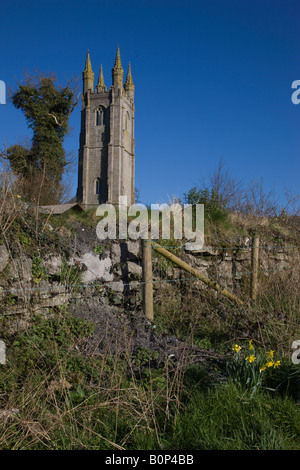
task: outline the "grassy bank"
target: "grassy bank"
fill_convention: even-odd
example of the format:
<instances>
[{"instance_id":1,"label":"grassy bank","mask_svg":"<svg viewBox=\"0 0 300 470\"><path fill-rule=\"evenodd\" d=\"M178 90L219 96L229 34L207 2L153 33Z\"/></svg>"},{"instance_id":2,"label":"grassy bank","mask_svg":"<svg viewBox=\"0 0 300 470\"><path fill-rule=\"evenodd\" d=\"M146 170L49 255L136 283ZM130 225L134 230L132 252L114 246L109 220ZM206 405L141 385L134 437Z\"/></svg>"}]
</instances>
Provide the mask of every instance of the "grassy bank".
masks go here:
<instances>
[{"instance_id":1,"label":"grassy bank","mask_svg":"<svg viewBox=\"0 0 300 470\"><path fill-rule=\"evenodd\" d=\"M299 261L295 257L288 270L267 275L261 274L259 296L254 303L247 298L248 286L240 286L239 295L245 299L245 307L238 308L207 290L195 289L193 282L155 283L155 322L153 335L167 335L223 359L197 362L187 353L175 361L170 357L161 365L156 363L155 351L143 349L136 351L128 350L113 354L98 352L87 347L94 333L95 325L74 316L68 308L54 308L49 317L32 316L32 321L26 330L10 333L9 316L1 316L1 337L6 343L7 363L0 366L0 448L12 450L27 449L109 449L113 450L166 449L242 449L247 450L300 449L300 366L291 361L291 346L294 340L300 339ZM1 241L14 253L33 256L34 283L41 280L45 274L41 266L39 253L58 250L67 255L76 229L94 229L97 222L94 213L68 214L52 219L36 214L25 217L21 206L15 218L13 208L6 215L7 229L3 232ZM236 230L234 220L214 214L207 226L209 242L229 242L226 238ZM264 225L261 233L271 242L285 236L282 243L293 243L294 227L289 231L274 220L267 230ZM62 271L59 281L64 282L65 276L72 285L71 273ZM241 224L236 233L240 236L248 233L246 225ZM102 245L90 247L95 253L102 254ZM164 275L170 264L160 264L160 270ZM131 311L120 311L120 317L130 315ZM170 249L176 251L173 241L169 241Z\"/></svg>"},{"instance_id":2,"label":"grassy bank","mask_svg":"<svg viewBox=\"0 0 300 470\"><path fill-rule=\"evenodd\" d=\"M300 449L299 366L293 365L287 360L270 373L254 395L240 377L224 375L224 366L214 367L214 375L205 364L188 365L188 357L179 364L168 360L162 368L153 368L145 355L143 359L126 354L112 356L106 355L86 355L84 351L86 342L93 333L93 325L75 318L68 311L57 311L49 318L36 317L31 328L24 332L4 337L7 344L7 365L0 368L0 449L194 449Z\"/></svg>"}]
</instances>

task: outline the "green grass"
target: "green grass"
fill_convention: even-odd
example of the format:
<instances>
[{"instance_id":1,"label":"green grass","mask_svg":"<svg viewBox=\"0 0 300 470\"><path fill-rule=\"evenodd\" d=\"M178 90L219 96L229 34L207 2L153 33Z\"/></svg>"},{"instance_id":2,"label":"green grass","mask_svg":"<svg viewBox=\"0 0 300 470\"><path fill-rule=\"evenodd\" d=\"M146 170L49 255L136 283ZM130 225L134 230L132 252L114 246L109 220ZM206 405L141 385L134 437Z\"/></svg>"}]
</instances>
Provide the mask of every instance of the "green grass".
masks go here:
<instances>
[{"instance_id":1,"label":"green grass","mask_svg":"<svg viewBox=\"0 0 300 470\"><path fill-rule=\"evenodd\" d=\"M234 384L230 383L203 392L198 389L192 396L183 412L179 415L174 433L171 439L171 445L177 449L222 450L277 450L300 449L300 410L298 405L288 398L282 398L278 395L258 394L254 399L250 399L250 395L246 392L242 393Z\"/></svg>"},{"instance_id":2,"label":"green grass","mask_svg":"<svg viewBox=\"0 0 300 470\"><path fill-rule=\"evenodd\" d=\"M20 449L116 449L123 448L128 450L181 449L225 450L274 449L300 449L300 419L299 396L287 393L287 377L290 391L297 389L299 378L296 369L281 370L279 376L272 379L275 385L284 384L276 393L260 390L253 396L246 386L242 389L230 381L220 384L204 365L187 366L175 364L158 369L151 369L151 360L155 358L150 350L141 349L134 355L97 357L80 352L86 340L93 332L93 325L74 317L66 309L53 312L52 318L35 317L30 329L11 336L4 336L7 346L7 365L0 368L0 410L17 410L0 429L0 448L13 450ZM130 372L132 365L143 367L137 374Z\"/></svg>"},{"instance_id":3,"label":"green grass","mask_svg":"<svg viewBox=\"0 0 300 470\"><path fill-rule=\"evenodd\" d=\"M299 339L299 271L297 266L289 272L260 280L261 290L257 301L242 309L237 309L228 302L217 299L211 291L196 291L192 282L174 284L162 283L155 289L155 332L167 334L204 349L213 349L224 356L230 352L235 342L253 340L256 347L267 351L273 348L282 360L282 366L271 372L263 386L277 390L272 392L261 386L254 395L247 379L220 383L221 370L216 365L211 376L205 366L186 367L184 363L169 364L159 369L154 368L156 353L145 348L115 356L89 354L84 351L94 326L74 317L66 309L54 310L48 318L36 316L27 330L11 335L9 331L9 320L3 321L1 336L7 346L7 366L0 365L0 410L17 410L4 422L0 415L0 449L135 449L268 450L300 450L300 366L291 364L290 358L292 339ZM22 250L33 258L33 274L36 283L47 277L41 262L41 250L59 248L63 253L68 250L68 237L81 225L94 228L98 220L94 210L82 213L71 213L49 219L54 231L39 230L35 239L35 219L16 220L8 237L12 252ZM226 214L211 212L207 227L211 233L228 234L231 228ZM63 284L77 284L79 272L68 266L64 259L61 271L55 279ZM164 274L172 265L155 254L156 268ZM175 241L159 241L178 254ZM14 305L18 298L8 295L3 301L8 305ZM43 228L47 218L40 215L38 227ZM94 247L94 252L100 255L104 248L99 244Z\"/></svg>"}]
</instances>

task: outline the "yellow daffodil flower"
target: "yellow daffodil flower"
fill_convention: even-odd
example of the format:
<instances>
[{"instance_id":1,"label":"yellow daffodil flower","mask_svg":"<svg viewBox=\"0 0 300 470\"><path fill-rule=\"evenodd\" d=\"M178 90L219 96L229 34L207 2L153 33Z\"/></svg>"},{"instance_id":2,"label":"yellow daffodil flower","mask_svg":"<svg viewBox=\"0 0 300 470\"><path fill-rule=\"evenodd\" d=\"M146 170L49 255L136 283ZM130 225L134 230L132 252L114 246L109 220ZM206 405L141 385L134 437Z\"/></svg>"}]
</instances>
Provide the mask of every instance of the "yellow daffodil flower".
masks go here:
<instances>
[{"instance_id":1,"label":"yellow daffodil flower","mask_svg":"<svg viewBox=\"0 0 300 470\"><path fill-rule=\"evenodd\" d=\"M249 340L249 350L252 350L254 348L253 343L252 345L253 340Z\"/></svg>"},{"instance_id":2,"label":"yellow daffodil flower","mask_svg":"<svg viewBox=\"0 0 300 470\"><path fill-rule=\"evenodd\" d=\"M274 362L273 361L269 361L266 363L266 367L269 367L267 368L272 367L274 366Z\"/></svg>"},{"instance_id":3,"label":"yellow daffodil flower","mask_svg":"<svg viewBox=\"0 0 300 470\"><path fill-rule=\"evenodd\" d=\"M250 363L254 362L256 358L255 357L254 355L249 355L251 356L246 357L246 360Z\"/></svg>"},{"instance_id":4,"label":"yellow daffodil flower","mask_svg":"<svg viewBox=\"0 0 300 470\"><path fill-rule=\"evenodd\" d=\"M241 346L240 346L236 344L232 349L233 351L238 353L241 349Z\"/></svg>"}]
</instances>

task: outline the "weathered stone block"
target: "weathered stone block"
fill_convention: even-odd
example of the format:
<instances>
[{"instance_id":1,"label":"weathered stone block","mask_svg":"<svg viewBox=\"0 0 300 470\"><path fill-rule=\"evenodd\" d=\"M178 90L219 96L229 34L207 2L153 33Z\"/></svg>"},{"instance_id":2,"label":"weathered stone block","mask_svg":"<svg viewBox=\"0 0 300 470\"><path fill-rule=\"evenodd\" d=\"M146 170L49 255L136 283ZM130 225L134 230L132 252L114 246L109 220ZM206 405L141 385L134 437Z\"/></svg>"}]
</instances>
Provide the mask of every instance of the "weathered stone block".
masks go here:
<instances>
[{"instance_id":1,"label":"weathered stone block","mask_svg":"<svg viewBox=\"0 0 300 470\"><path fill-rule=\"evenodd\" d=\"M79 258L74 258L74 260L80 263L86 267L86 271L82 272L82 279L83 283L91 283L98 280L107 281L111 281L115 278L112 273L112 262L110 257L106 257L105 259L101 259L100 256L93 253L85 253Z\"/></svg>"},{"instance_id":2,"label":"weathered stone block","mask_svg":"<svg viewBox=\"0 0 300 470\"><path fill-rule=\"evenodd\" d=\"M128 273L131 274L141 277L142 275L142 267L139 265L133 262L130 262L130 260L127 264L128 269Z\"/></svg>"},{"instance_id":3,"label":"weathered stone block","mask_svg":"<svg viewBox=\"0 0 300 470\"><path fill-rule=\"evenodd\" d=\"M61 271L62 263L62 259L61 255L57 255L53 256L49 256L44 259L43 260L43 264L48 274L53 275L59 274Z\"/></svg>"},{"instance_id":4,"label":"weathered stone block","mask_svg":"<svg viewBox=\"0 0 300 470\"><path fill-rule=\"evenodd\" d=\"M124 285L122 281L117 281L115 282L108 282L107 285L111 290L115 292L122 293L124 289Z\"/></svg>"},{"instance_id":5,"label":"weathered stone block","mask_svg":"<svg viewBox=\"0 0 300 470\"><path fill-rule=\"evenodd\" d=\"M12 265L10 267L11 276L13 279L17 279L21 280L28 281L32 280L32 259L22 256L20 258L16 258L12 261Z\"/></svg>"},{"instance_id":6,"label":"weathered stone block","mask_svg":"<svg viewBox=\"0 0 300 470\"><path fill-rule=\"evenodd\" d=\"M128 255L128 259L137 258L139 258L141 254L140 252L141 250L141 244L140 240L136 240L138 241L128 241L127 243Z\"/></svg>"}]
</instances>

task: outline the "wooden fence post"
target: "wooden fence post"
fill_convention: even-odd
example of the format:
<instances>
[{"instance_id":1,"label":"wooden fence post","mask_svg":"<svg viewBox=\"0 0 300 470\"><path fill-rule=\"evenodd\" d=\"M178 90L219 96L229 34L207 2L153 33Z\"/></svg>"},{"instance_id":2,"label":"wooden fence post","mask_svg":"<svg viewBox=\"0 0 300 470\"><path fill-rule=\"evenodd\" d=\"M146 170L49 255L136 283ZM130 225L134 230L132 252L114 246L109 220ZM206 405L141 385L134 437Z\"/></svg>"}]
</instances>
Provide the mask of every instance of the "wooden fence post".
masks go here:
<instances>
[{"instance_id":1,"label":"wooden fence post","mask_svg":"<svg viewBox=\"0 0 300 470\"><path fill-rule=\"evenodd\" d=\"M210 279L206 277L196 269L190 266L185 262L180 259L179 258L162 247L155 242L151 241L152 244L155 250L163 256L171 261L181 268L193 275L195 277L199 279L211 288L212 288L226 297L230 300L240 305L243 305L243 301L230 292L223 288L218 284Z\"/></svg>"},{"instance_id":2,"label":"wooden fence post","mask_svg":"<svg viewBox=\"0 0 300 470\"><path fill-rule=\"evenodd\" d=\"M258 278L259 256L259 236L255 234L252 241L251 268L252 268L251 279L251 298L252 300L256 300L258 287Z\"/></svg>"},{"instance_id":3,"label":"wooden fence post","mask_svg":"<svg viewBox=\"0 0 300 470\"><path fill-rule=\"evenodd\" d=\"M149 321L153 321L154 317L153 310L153 288L152 265L152 251L151 238L145 240L141 239L142 249L142 269L143 291L143 305L144 313L146 317Z\"/></svg>"}]
</instances>

